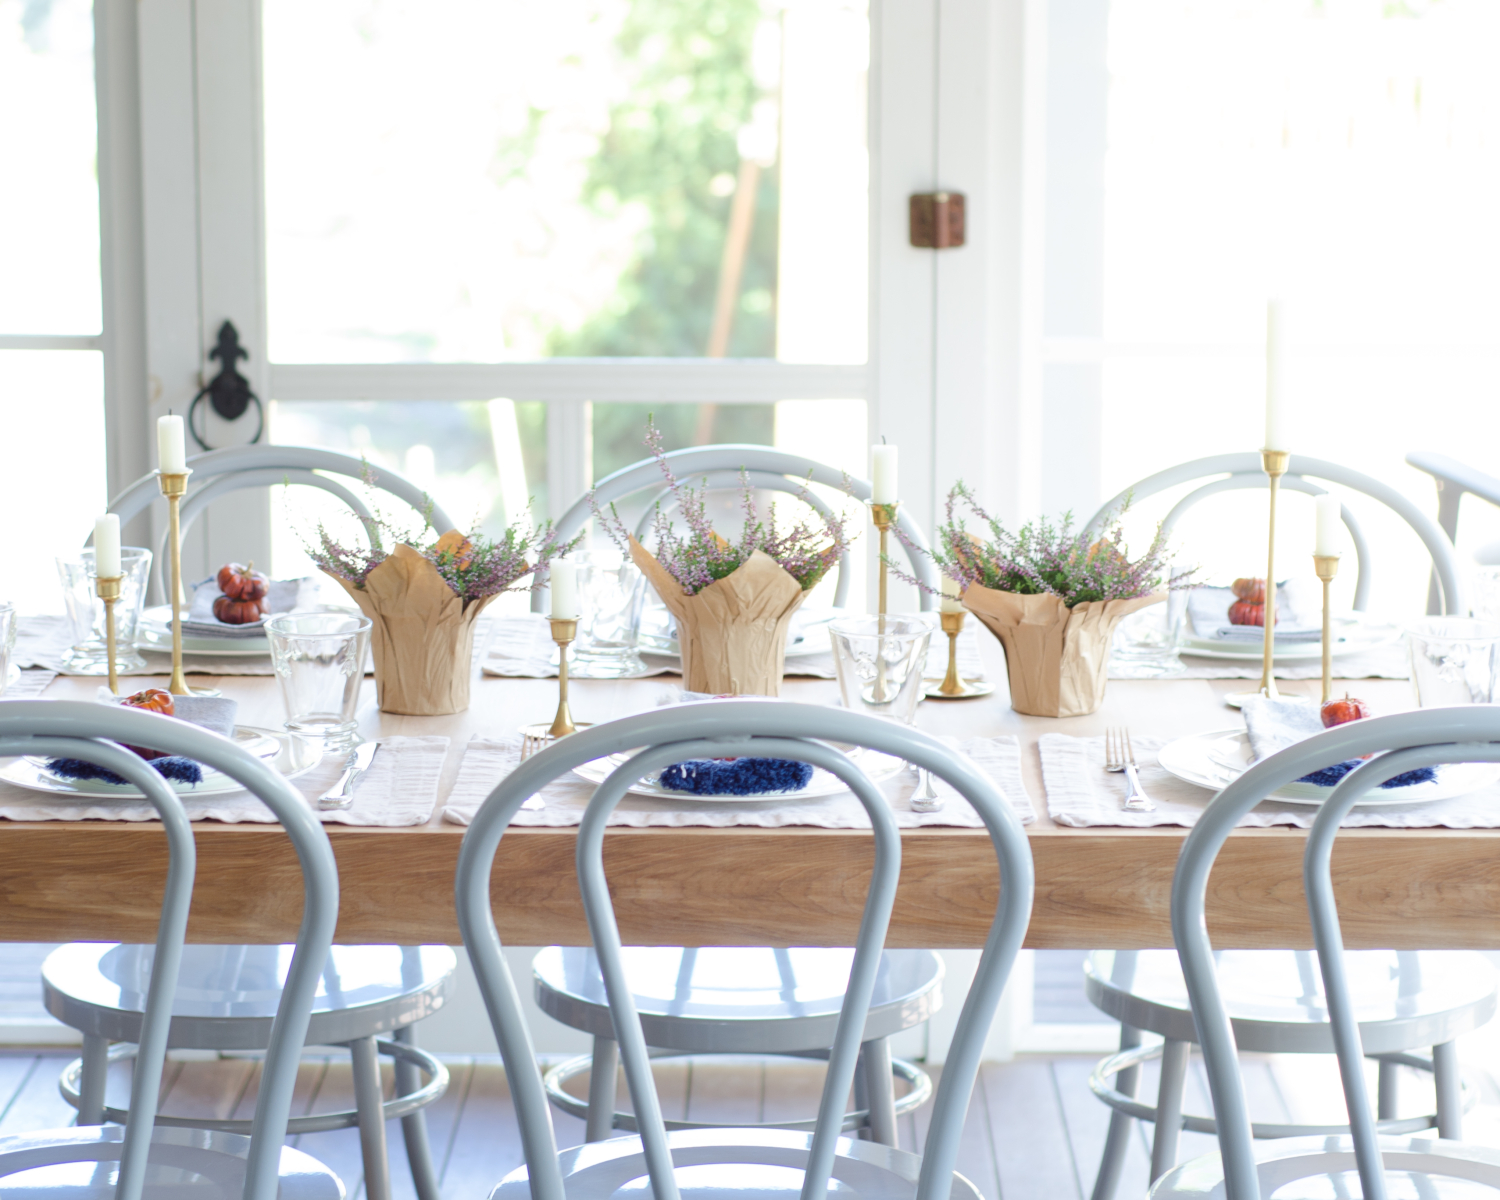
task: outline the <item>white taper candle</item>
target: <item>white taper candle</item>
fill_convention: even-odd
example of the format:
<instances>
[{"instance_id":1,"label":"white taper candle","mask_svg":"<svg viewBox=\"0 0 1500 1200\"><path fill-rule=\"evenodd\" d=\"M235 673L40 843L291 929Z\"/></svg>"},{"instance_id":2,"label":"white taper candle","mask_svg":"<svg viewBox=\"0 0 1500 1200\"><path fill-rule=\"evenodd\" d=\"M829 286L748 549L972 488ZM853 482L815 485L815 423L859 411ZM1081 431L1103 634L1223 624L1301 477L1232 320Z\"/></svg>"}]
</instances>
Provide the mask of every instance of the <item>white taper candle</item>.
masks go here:
<instances>
[{"instance_id":1,"label":"white taper candle","mask_svg":"<svg viewBox=\"0 0 1500 1200\"><path fill-rule=\"evenodd\" d=\"M553 619L576 619L580 616L577 587L577 564L572 560L560 559L552 562L549 568L550 612Z\"/></svg>"},{"instance_id":2,"label":"white taper candle","mask_svg":"<svg viewBox=\"0 0 1500 1200\"><path fill-rule=\"evenodd\" d=\"M167 415L159 418L157 424L158 458L158 469L165 474L180 474L187 471L185 437L183 418L177 415Z\"/></svg>"},{"instance_id":3,"label":"white taper candle","mask_svg":"<svg viewBox=\"0 0 1500 1200\"><path fill-rule=\"evenodd\" d=\"M898 499L897 472L898 458L896 445L881 443L872 446L872 502L878 504L889 504L896 503Z\"/></svg>"},{"instance_id":4,"label":"white taper candle","mask_svg":"<svg viewBox=\"0 0 1500 1200\"><path fill-rule=\"evenodd\" d=\"M1319 556L1332 556L1340 554L1341 502L1337 496L1329 494L1322 494L1315 497L1316 515L1316 531L1314 555Z\"/></svg>"},{"instance_id":5,"label":"white taper candle","mask_svg":"<svg viewBox=\"0 0 1500 1200\"><path fill-rule=\"evenodd\" d=\"M963 611L963 606L960 601L961 583L945 575L941 579L941 592L940 611L950 613Z\"/></svg>"},{"instance_id":6,"label":"white taper candle","mask_svg":"<svg viewBox=\"0 0 1500 1200\"><path fill-rule=\"evenodd\" d=\"M105 514L95 519L94 546L96 570L96 578L117 578L122 574L119 517L115 514Z\"/></svg>"},{"instance_id":7,"label":"white taper candle","mask_svg":"<svg viewBox=\"0 0 1500 1200\"><path fill-rule=\"evenodd\" d=\"M1285 323L1282 303L1276 299L1267 302L1266 343L1266 384L1265 439L1262 449L1284 451L1290 450L1286 424L1284 384L1285 342Z\"/></svg>"}]
</instances>

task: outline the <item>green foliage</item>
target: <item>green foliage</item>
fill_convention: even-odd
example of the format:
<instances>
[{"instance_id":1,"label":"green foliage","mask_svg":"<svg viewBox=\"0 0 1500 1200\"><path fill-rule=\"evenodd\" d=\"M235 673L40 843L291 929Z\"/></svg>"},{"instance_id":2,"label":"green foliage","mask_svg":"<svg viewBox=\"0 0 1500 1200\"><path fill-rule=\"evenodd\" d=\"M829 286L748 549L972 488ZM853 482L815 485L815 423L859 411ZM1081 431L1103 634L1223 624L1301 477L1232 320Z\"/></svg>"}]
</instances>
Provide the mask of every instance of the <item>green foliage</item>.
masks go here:
<instances>
[{"instance_id":1,"label":"green foliage","mask_svg":"<svg viewBox=\"0 0 1500 1200\"><path fill-rule=\"evenodd\" d=\"M616 41L629 83L624 97L612 107L609 126L584 187L583 200L605 214L627 205L642 205L650 219L610 302L575 331L558 331L548 340L551 354L561 356L699 356L707 348L732 195L714 195L715 177L735 177L739 167L737 134L749 121L759 93L751 68L752 44L763 14L760 0L633 0ZM774 352L775 312L767 298L775 293L778 186L773 173L763 171L729 350L731 356L771 356Z\"/></svg>"}]
</instances>

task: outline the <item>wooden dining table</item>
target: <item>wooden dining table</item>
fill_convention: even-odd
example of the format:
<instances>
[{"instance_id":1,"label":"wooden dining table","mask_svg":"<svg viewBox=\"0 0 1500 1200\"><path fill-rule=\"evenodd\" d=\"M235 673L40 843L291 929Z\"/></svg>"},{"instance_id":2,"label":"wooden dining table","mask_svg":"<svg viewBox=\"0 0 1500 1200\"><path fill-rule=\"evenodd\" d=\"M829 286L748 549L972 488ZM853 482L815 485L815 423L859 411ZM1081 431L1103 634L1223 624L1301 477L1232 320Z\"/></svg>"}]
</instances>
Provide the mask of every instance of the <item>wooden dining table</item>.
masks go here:
<instances>
[{"instance_id":1,"label":"wooden dining table","mask_svg":"<svg viewBox=\"0 0 1500 1200\"><path fill-rule=\"evenodd\" d=\"M1037 948L1170 947L1169 894L1185 828L1064 828L1048 819L1037 742L1048 731L1085 736L1122 724L1138 735L1170 737L1239 725L1224 696L1250 686L1243 680L1111 681L1103 707L1090 716L1056 719L1019 715L1009 707L999 646L986 640L983 653L997 692L983 699L922 703L916 721L926 731L959 737L1015 735L1020 743L1025 782L1038 817L1027 829L1037 875L1028 946ZM610 828L605 837L605 863L624 941L644 945L848 945L853 943L872 860L870 831L789 826ZM558 688L553 680L475 677L469 710L446 717L413 717L378 712L371 679L361 696L360 723L364 737L443 734L451 740L433 819L409 828L327 825L340 876L341 906L336 938L340 943L459 944L452 883L464 827L444 822L440 812L469 738L510 736L522 724L552 715ZM78 940L152 940L166 864L166 840L156 822L0 822L0 940L35 942ZM1359 947L1500 948L1500 830L1356 828L1341 834L1332 869L1348 944ZM188 938L209 943L280 942L294 937L303 899L291 845L275 825L195 823L199 861ZM1002 884L985 831L926 826L903 831L901 881L887 944L894 946L981 946ZM1305 830L1278 827L1239 830L1228 840L1212 876L1207 913L1216 946L1246 948L1311 946L1301 878ZM573 868L576 828L510 829L501 842L493 874L494 915L502 939L516 945L587 944L588 936ZM664 681L577 680L571 692L575 719L601 722L649 707ZM285 714L274 677L197 677L239 700L241 724L280 727ZM1361 680L1348 686L1383 714L1414 706L1406 681ZM787 678L782 698L811 704L837 701L833 681ZM98 680L58 677L44 698L92 699ZM1283 689L1314 695L1319 684L1297 682Z\"/></svg>"}]
</instances>

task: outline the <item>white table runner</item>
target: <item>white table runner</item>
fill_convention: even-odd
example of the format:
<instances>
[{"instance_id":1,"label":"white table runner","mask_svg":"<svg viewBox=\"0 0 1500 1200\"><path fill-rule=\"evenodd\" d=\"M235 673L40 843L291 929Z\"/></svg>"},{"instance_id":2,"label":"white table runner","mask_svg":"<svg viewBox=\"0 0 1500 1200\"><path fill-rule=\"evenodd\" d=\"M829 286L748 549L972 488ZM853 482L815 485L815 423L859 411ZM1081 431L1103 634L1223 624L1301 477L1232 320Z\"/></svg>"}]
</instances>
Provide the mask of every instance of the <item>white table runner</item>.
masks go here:
<instances>
[{"instance_id":1,"label":"white table runner","mask_svg":"<svg viewBox=\"0 0 1500 1200\"><path fill-rule=\"evenodd\" d=\"M448 737L385 737L370 769L358 782L351 809L317 813L325 823L393 827L425 824L431 817L437 800L439 782L449 743ZM155 809L141 801L90 799L74 802L0 781L0 818L15 821L67 821L86 820L143 821L157 819ZM198 798L183 796L189 819L239 823L275 823L271 811L248 791L241 789ZM326 755L318 765L289 782L311 804L332 786L341 773L347 754Z\"/></svg>"},{"instance_id":2,"label":"white table runner","mask_svg":"<svg viewBox=\"0 0 1500 1200\"><path fill-rule=\"evenodd\" d=\"M759 802L718 802L688 798L664 800L628 795L608 820L611 826L745 826L774 827L802 825L830 828L870 828L868 816L852 793L848 792L806 799L784 798ZM469 743L455 785L443 808L444 819L466 826L492 789L519 764L520 738L498 741L476 738ZM997 783L1024 824L1035 820L1035 813L1021 777L1019 745L1014 736L951 742L955 749L968 755ZM947 785L934 777L935 790L946 800L939 812L912 812L908 799L916 784L914 772L907 768L880 783L902 829L925 826L982 827L978 814ZM579 825L595 785L569 772L546 787L533 799L541 804L519 811L512 824L520 826L567 827Z\"/></svg>"},{"instance_id":3,"label":"white table runner","mask_svg":"<svg viewBox=\"0 0 1500 1200\"><path fill-rule=\"evenodd\" d=\"M1332 664L1334 679L1379 678L1404 679L1410 676L1409 652L1403 641L1357 653L1335 657ZM1185 669L1162 679L1261 679L1262 669L1261 659L1220 659L1197 656L1184 652L1179 655ZM1279 663L1275 667L1275 678L1293 680L1322 679L1321 659Z\"/></svg>"},{"instance_id":4,"label":"white table runner","mask_svg":"<svg viewBox=\"0 0 1500 1200\"><path fill-rule=\"evenodd\" d=\"M7 686L1 698L10 700L39 698L48 686L57 676L59 672L43 669L29 669L20 671L18 678Z\"/></svg>"},{"instance_id":5,"label":"white table runner","mask_svg":"<svg viewBox=\"0 0 1500 1200\"><path fill-rule=\"evenodd\" d=\"M1057 824L1075 827L1111 826L1116 827L1193 826L1216 793L1176 779L1159 766L1156 753L1169 739L1131 735L1142 788L1157 805L1154 813L1125 812L1120 806L1128 788L1124 775L1104 772L1104 737L1078 738L1060 734L1044 734L1039 743L1048 812ZM1465 796L1430 803L1355 810L1344 818L1344 827L1431 828L1500 828L1500 787L1499 783ZM1292 826L1310 829L1317 811L1314 807L1265 800L1239 822L1242 827Z\"/></svg>"}]
</instances>

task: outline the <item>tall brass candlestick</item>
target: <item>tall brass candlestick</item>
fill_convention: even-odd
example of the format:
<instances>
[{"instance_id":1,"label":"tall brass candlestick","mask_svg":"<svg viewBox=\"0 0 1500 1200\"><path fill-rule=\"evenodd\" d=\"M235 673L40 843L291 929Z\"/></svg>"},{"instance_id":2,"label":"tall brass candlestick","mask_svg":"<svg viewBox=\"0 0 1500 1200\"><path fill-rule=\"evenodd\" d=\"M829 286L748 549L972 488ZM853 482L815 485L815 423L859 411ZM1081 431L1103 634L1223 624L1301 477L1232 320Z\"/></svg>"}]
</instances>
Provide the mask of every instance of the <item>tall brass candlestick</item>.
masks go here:
<instances>
[{"instance_id":1,"label":"tall brass candlestick","mask_svg":"<svg viewBox=\"0 0 1500 1200\"><path fill-rule=\"evenodd\" d=\"M551 738L555 739L574 733L577 727L572 720L568 700L569 681L567 647L576 636L578 621L574 619L549 618L553 639L559 645L559 701L556 714L548 733Z\"/></svg>"},{"instance_id":2,"label":"tall brass candlestick","mask_svg":"<svg viewBox=\"0 0 1500 1200\"><path fill-rule=\"evenodd\" d=\"M105 621L108 675L108 685L111 693L118 694L116 623L114 607L122 592L123 576L96 577L96 591L105 608Z\"/></svg>"},{"instance_id":3,"label":"tall brass candlestick","mask_svg":"<svg viewBox=\"0 0 1500 1200\"><path fill-rule=\"evenodd\" d=\"M1316 573L1323 586L1322 633L1322 703L1327 704L1331 698L1331 652L1332 642L1331 619L1331 584L1337 574L1340 561L1340 555L1315 555L1314 560Z\"/></svg>"},{"instance_id":4,"label":"tall brass candlestick","mask_svg":"<svg viewBox=\"0 0 1500 1200\"><path fill-rule=\"evenodd\" d=\"M877 590L877 633L883 637L886 631L888 574L887 554L889 529L895 521L900 502L878 503L871 501L870 506L873 520L879 535L879 566ZM873 697L876 703L884 703L888 697L887 663L883 652L877 655L877 676L873 686Z\"/></svg>"},{"instance_id":5,"label":"tall brass candlestick","mask_svg":"<svg viewBox=\"0 0 1500 1200\"><path fill-rule=\"evenodd\" d=\"M186 489L191 469L180 473L158 472L159 486L168 503L169 517L170 597L172 612L172 672L169 690L174 695L192 695L185 677L182 660L181 603L182 599L181 582L180 503Z\"/></svg>"},{"instance_id":6,"label":"tall brass candlestick","mask_svg":"<svg viewBox=\"0 0 1500 1200\"><path fill-rule=\"evenodd\" d=\"M1290 454L1286 451L1265 449L1261 452L1264 471L1269 478L1269 507L1268 562L1265 584L1262 693L1268 697L1277 698L1278 694L1274 680L1274 630L1276 618L1275 548L1276 528L1276 508L1280 477L1288 471Z\"/></svg>"}]
</instances>

